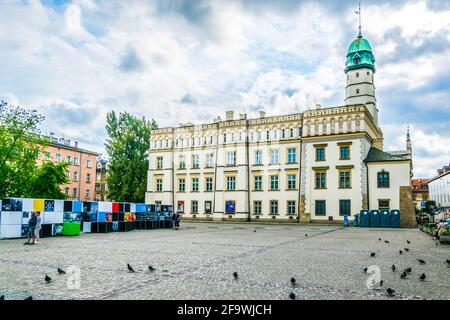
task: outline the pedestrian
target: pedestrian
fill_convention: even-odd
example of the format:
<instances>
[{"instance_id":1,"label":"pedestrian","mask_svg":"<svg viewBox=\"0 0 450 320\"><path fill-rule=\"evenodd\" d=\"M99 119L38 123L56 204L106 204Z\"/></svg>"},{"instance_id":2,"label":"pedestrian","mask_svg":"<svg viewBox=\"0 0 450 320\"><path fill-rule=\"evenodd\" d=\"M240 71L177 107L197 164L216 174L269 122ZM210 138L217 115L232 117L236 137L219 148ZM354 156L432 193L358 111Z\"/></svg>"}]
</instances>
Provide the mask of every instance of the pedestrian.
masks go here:
<instances>
[{"instance_id":1,"label":"pedestrian","mask_svg":"<svg viewBox=\"0 0 450 320\"><path fill-rule=\"evenodd\" d=\"M38 210L36 213L36 220L35 235L35 239L34 243L37 244L39 244L40 235L41 225L41 219L40 214L41 214Z\"/></svg>"},{"instance_id":2,"label":"pedestrian","mask_svg":"<svg viewBox=\"0 0 450 320\"><path fill-rule=\"evenodd\" d=\"M176 223L175 221L176 230L178 230L180 226L181 215L177 212L176 217Z\"/></svg>"},{"instance_id":3,"label":"pedestrian","mask_svg":"<svg viewBox=\"0 0 450 320\"><path fill-rule=\"evenodd\" d=\"M174 212L172 216L172 226L175 231L176 228L176 222L177 214Z\"/></svg>"},{"instance_id":4,"label":"pedestrian","mask_svg":"<svg viewBox=\"0 0 450 320\"><path fill-rule=\"evenodd\" d=\"M31 216L28 222L29 228L28 238L27 242L23 243L26 245L34 245L35 237L35 230L37 222L37 219L36 214L33 210L31 213Z\"/></svg>"}]
</instances>

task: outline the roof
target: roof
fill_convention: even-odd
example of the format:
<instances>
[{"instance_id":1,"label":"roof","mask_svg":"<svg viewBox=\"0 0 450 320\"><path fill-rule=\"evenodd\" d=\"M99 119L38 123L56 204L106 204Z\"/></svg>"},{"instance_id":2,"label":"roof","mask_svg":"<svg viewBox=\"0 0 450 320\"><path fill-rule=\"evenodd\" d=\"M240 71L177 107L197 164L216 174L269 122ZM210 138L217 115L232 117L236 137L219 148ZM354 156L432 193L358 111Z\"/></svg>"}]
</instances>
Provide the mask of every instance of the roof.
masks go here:
<instances>
[{"instance_id":1,"label":"roof","mask_svg":"<svg viewBox=\"0 0 450 320\"><path fill-rule=\"evenodd\" d=\"M404 161L411 160L403 156L391 154L392 153L385 152L374 147L371 147L367 156L365 160L363 161L368 162L374 162L395 161Z\"/></svg>"},{"instance_id":2,"label":"roof","mask_svg":"<svg viewBox=\"0 0 450 320\"><path fill-rule=\"evenodd\" d=\"M373 54L371 46L368 40L366 39L360 34L350 45L347 52L346 58L347 58L345 71L346 73L351 70L359 69L364 68L368 68L375 72L375 58Z\"/></svg>"},{"instance_id":3,"label":"roof","mask_svg":"<svg viewBox=\"0 0 450 320\"><path fill-rule=\"evenodd\" d=\"M430 180L425 178L426 179L411 179L411 182L413 191L418 192L428 192L427 182ZM427 186L425 188L421 187L423 186Z\"/></svg>"},{"instance_id":4,"label":"roof","mask_svg":"<svg viewBox=\"0 0 450 320\"><path fill-rule=\"evenodd\" d=\"M450 174L450 171L446 171L448 172L445 172L440 175L434 177L430 179L429 178L428 184L440 178L449 174Z\"/></svg>"}]
</instances>

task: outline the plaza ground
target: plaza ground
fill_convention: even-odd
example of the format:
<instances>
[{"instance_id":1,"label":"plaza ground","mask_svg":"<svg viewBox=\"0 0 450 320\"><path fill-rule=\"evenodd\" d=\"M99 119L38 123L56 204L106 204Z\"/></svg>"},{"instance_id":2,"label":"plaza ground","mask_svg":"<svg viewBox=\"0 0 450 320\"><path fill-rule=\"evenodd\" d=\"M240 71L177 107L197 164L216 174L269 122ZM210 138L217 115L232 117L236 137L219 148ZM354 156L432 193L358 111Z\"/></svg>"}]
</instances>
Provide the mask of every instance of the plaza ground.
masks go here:
<instances>
[{"instance_id":1,"label":"plaza ground","mask_svg":"<svg viewBox=\"0 0 450 320\"><path fill-rule=\"evenodd\" d=\"M445 260L450 258L450 246L438 245L427 235L416 229L397 229L343 228L335 226L319 226L204 223L182 223L181 229L138 230L126 233L84 234L77 237L56 237L42 239L40 245L28 246L23 245L24 239L0 240L0 295L5 295L5 299L23 299L31 294L36 299L287 299L292 291L298 299L388 299L385 290L388 286L397 290L393 299L450 299L450 268L445 265ZM380 267L384 290L369 290L365 284L370 275L362 271L363 267L373 265ZM57 275L58 266L66 270L71 264L80 267L81 289L69 289L67 285L68 275ZM412 266L412 271L406 280L400 279L401 270ZM54 280L48 284L43 280L46 273ZM295 287L290 285L290 277L295 277L298 283ZM137 271L131 274L127 270L127 262ZM424 271L427 277L425 282L418 281ZM406 247L411 250L400 255L398 251ZM148 264L157 269L152 274L148 270ZM426 260L426 265L420 265L416 259ZM391 272L392 263L397 266L397 272ZM232 274L236 271L240 277L235 281ZM379 241L379 237L389 240L390 244ZM370 257L370 252L376 252L375 258Z\"/></svg>"}]
</instances>

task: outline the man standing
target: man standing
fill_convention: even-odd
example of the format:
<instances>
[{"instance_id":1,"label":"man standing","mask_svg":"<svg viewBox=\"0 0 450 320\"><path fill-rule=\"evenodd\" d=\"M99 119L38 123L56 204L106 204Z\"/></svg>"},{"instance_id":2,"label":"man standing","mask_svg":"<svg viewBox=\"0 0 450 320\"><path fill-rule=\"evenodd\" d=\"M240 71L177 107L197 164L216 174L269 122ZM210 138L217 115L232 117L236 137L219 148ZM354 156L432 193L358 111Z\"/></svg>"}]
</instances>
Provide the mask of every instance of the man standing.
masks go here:
<instances>
[{"instance_id":1,"label":"man standing","mask_svg":"<svg viewBox=\"0 0 450 320\"><path fill-rule=\"evenodd\" d=\"M28 245L33 245L35 240L35 230L37 222L37 219L36 214L33 210L31 213L31 216L28 222L29 228L28 240L23 244Z\"/></svg>"}]
</instances>

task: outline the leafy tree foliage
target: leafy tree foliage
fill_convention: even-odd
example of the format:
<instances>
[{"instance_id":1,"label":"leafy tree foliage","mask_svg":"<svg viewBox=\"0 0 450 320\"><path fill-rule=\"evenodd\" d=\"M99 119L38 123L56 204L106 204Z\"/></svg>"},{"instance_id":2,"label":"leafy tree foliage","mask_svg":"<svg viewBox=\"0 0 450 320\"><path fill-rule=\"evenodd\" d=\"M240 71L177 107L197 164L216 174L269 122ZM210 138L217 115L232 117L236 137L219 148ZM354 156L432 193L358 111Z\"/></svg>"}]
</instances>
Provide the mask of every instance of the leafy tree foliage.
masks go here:
<instances>
[{"instance_id":1,"label":"leafy tree foliage","mask_svg":"<svg viewBox=\"0 0 450 320\"><path fill-rule=\"evenodd\" d=\"M69 182L66 172L70 164L71 163L64 162L58 163L54 163L49 161L45 161L35 172L33 176L29 185L29 189L27 195L31 198L59 199L63 199L67 198L67 195L61 191L60 186Z\"/></svg>"}]
</instances>

